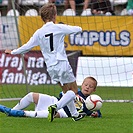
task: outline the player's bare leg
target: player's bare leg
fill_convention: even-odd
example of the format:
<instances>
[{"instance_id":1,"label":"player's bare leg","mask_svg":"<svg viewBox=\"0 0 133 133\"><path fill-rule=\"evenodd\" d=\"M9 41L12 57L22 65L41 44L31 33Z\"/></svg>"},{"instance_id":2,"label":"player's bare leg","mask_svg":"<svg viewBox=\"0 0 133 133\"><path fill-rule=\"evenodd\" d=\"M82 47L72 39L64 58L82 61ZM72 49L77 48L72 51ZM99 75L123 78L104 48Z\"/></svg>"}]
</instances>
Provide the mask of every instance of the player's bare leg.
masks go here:
<instances>
[{"instance_id":1,"label":"player's bare leg","mask_svg":"<svg viewBox=\"0 0 133 133\"><path fill-rule=\"evenodd\" d=\"M81 119L85 116L81 114L79 114L79 113L76 109L74 102L75 96L76 98L75 93L77 93L77 88L76 82L71 82L73 83L64 84L66 85L61 86L64 93L65 93L61 99L55 104L57 105L53 105L48 108L49 113L48 118L49 122L52 122L53 121L56 110L58 110L65 106L67 106L70 111L72 116L72 120L76 121ZM72 88L76 88L75 90L70 89Z\"/></svg>"}]
</instances>

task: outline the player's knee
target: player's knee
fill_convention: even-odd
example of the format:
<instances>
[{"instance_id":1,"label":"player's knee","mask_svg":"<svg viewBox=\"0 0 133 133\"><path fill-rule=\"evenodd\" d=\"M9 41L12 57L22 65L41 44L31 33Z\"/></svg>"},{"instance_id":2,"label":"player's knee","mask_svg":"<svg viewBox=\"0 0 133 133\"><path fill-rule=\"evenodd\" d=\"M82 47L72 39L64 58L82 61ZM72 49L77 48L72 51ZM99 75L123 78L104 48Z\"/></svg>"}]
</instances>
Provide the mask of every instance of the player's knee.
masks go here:
<instances>
[{"instance_id":1,"label":"player's knee","mask_svg":"<svg viewBox=\"0 0 133 133\"><path fill-rule=\"evenodd\" d=\"M35 93L31 92L27 94L27 97L29 101L33 102L33 94Z\"/></svg>"},{"instance_id":2,"label":"player's knee","mask_svg":"<svg viewBox=\"0 0 133 133\"><path fill-rule=\"evenodd\" d=\"M38 102L39 97L39 93L33 93L33 100L36 105Z\"/></svg>"},{"instance_id":3,"label":"player's knee","mask_svg":"<svg viewBox=\"0 0 133 133\"><path fill-rule=\"evenodd\" d=\"M68 93L70 97L74 97L75 99L75 93L71 90L67 91L67 93Z\"/></svg>"},{"instance_id":4,"label":"player's knee","mask_svg":"<svg viewBox=\"0 0 133 133\"><path fill-rule=\"evenodd\" d=\"M30 92L26 95L28 95L28 97L33 97L33 92Z\"/></svg>"}]
</instances>

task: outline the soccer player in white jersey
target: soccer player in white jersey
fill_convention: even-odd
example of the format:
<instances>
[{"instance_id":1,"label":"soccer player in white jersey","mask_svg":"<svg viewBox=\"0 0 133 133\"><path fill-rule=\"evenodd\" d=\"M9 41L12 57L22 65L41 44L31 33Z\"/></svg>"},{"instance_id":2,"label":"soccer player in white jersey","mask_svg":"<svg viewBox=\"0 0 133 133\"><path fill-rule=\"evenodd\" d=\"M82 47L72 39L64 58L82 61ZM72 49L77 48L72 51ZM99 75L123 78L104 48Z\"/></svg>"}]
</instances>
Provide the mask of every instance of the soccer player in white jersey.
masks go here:
<instances>
[{"instance_id":1,"label":"soccer player in white jersey","mask_svg":"<svg viewBox=\"0 0 133 133\"><path fill-rule=\"evenodd\" d=\"M19 48L18 49L10 50L5 50L5 53L9 53L13 55L18 54L23 54L27 52L33 48L34 47L39 45L47 67L47 70L52 80L58 82L61 87L64 94L62 98L54 105L53 105L48 108L49 112L48 119L51 123L53 121L54 117L54 113L63 107L67 105L71 113L73 121L74 120L75 121L79 120L84 117L83 115L79 114L79 113L76 109L74 102L75 97L78 91L75 77L74 76L72 69L68 61L66 53L64 46L64 37L69 34L81 32L82 28L78 26L73 26L62 24L55 24L56 20L57 10L56 12L56 7L55 5L51 3L47 3L41 8L40 13L42 19L45 23L42 27L35 32L28 42Z\"/></svg>"}]
</instances>

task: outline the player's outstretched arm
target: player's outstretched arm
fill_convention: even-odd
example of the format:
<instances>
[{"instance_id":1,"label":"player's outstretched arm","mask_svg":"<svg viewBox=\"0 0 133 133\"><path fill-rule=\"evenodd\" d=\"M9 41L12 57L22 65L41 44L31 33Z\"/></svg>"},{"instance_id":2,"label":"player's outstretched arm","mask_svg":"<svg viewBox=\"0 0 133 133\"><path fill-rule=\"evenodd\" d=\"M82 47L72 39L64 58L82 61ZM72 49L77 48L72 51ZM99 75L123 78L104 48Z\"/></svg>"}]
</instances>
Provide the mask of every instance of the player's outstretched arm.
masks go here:
<instances>
[{"instance_id":1,"label":"player's outstretched arm","mask_svg":"<svg viewBox=\"0 0 133 133\"><path fill-rule=\"evenodd\" d=\"M6 54L11 54L11 50L7 49L5 51Z\"/></svg>"}]
</instances>

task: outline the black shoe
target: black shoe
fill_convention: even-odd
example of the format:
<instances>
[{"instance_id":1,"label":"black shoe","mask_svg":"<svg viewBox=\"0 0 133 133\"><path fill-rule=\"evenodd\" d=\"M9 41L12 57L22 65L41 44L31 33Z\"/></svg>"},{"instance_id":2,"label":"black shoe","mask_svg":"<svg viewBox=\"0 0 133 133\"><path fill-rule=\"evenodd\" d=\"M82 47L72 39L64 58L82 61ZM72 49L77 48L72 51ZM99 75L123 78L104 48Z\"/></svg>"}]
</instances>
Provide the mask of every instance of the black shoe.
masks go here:
<instances>
[{"instance_id":1,"label":"black shoe","mask_svg":"<svg viewBox=\"0 0 133 133\"><path fill-rule=\"evenodd\" d=\"M53 121L54 117L55 113L56 115L56 110L57 106L56 105L52 105L48 107L49 114L48 115L48 121L51 122Z\"/></svg>"},{"instance_id":2,"label":"black shoe","mask_svg":"<svg viewBox=\"0 0 133 133\"><path fill-rule=\"evenodd\" d=\"M81 109L77 111L80 113L78 114L85 115L87 114Z\"/></svg>"},{"instance_id":3,"label":"black shoe","mask_svg":"<svg viewBox=\"0 0 133 133\"><path fill-rule=\"evenodd\" d=\"M79 116L77 117L72 117L73 122L74 121L77 121L85 117L85 114L79 114Z\"/></svg>"}]
</instances>

